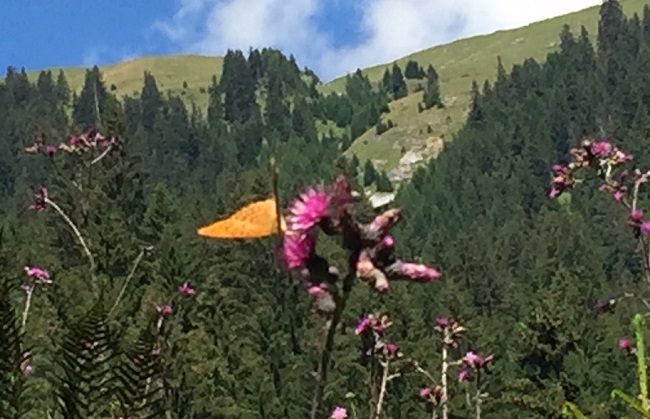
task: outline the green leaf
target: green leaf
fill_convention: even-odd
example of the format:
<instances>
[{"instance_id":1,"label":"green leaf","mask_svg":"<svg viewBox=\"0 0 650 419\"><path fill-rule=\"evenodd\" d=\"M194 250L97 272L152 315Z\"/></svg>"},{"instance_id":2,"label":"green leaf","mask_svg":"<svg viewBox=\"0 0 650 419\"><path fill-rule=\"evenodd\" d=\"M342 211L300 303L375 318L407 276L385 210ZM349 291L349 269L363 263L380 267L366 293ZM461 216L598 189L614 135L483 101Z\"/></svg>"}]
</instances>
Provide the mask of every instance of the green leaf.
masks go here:
<instances>
[{"instance_id":1,"label":"green leaf","mask_svg":"<svg viewBox=\"0 0 650 419\"><path fill-rule=\"evenodd\" d=\"M614 398L618 397L619 398L630 407L638 413L644 418L650 418L650 414L642 405L638 400L619 389L614 389L611 393L611 397Z\"/></svg>"},{"instance_id":2,"label":"green leaf","mask_svg":"<svg viewBox=\"0 0 650 419\"><path fill-rule=\"evenodd\" d=\"M562 413L562 415L569 418L582 419L588 419L586 415L584 415L580 409L573 403L569 402L565 402L563 406Z\"/></svg>"}]
</instances>

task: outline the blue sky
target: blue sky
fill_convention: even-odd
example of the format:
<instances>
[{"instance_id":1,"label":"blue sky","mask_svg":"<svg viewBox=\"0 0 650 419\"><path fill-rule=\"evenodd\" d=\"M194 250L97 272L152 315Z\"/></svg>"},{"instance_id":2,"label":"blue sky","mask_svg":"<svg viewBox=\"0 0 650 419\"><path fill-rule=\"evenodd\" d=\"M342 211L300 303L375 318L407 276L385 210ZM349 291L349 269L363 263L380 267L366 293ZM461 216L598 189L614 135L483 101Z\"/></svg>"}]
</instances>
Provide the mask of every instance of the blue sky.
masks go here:
<instances>
[{"instance_id":1,"label":"blue sky","mask_svg":"<svg viewBox=\"0 0 650 419\"><path fill-rule=\"evenodd\" d=\"M104 65L142 56L187 53L222 55L227 48L274 47L295 55L300 65L311 67L325 80L365 66L388 62L415 51L464 37L512 28L598 4L601 0L547 0L543 2L530 2L518 0L182 0L5 0L0 15L0 64L3 73L8 65L35 70L50 67Z\"/></svg>"}]
</instances>

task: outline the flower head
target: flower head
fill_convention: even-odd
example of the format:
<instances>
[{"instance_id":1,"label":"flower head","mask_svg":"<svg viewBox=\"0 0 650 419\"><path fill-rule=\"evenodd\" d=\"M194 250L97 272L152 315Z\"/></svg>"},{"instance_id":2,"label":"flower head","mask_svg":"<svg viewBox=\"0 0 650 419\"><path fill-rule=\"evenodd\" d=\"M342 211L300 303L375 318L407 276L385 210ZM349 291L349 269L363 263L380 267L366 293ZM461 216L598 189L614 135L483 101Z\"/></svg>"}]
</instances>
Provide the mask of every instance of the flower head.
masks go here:
<instances>
[{"instance_id":1,"label":"flower head","mask_svg":"<svg viewBox=\"0 0 650 419\"><path fill-rule=\"evenodd\" d=\"M566 189L570 188L573 183L572 173L570 169L564 165L556 164L552 166L553 174L552 184L552 188L549 194L549 198L555 198L562 194Z\"/></svg>"},{"instance_id":2,"label":"flower head","mask_svg":"<svg viewBox=\"0 0 650 419\"><path fill-rule=\"evenodd\" d=\"M155 305L155 308L158 314L162 316L166 316L172 314L173 310L172 306L168 304L164 305Z\"/></svg>"},{"instance_id":3,"label":"flower head","mask_svg":"<svg viewBox=\"0 0 650 419\"><path fill-rule=\"evenodd\" d=\"M412 280L426 282L438 279L441 275L440 272L433 268L423 264L411 263L401 263L401 275L407 278Z\"/></svg>"},{"instance_id":4,"label":"flower head","mask_svg":"<svg viewBox=\"0 0 650 419\"><path fill-rule=\"evenodd\" d=\"M316 240L316 235L311 232L300 233L296 232L288 232L284 235L282 248L283 254L283 258L286 265L287 269L292 270L299 269L305 267L315 250Z\"/></svg>"},{"instance_id":5,"label":"flower head","mask_svg":"<svg viewBox=\"0 0 650 419\"><path fill-rule=\"evenodd\" d=\"M330 419L345 419L348 417L346 409L342 407L338 406L333 409L333 410L331 414Z\"/></svg>"},{"instance_id":6,"label":"flower head","mask_svg":"<svg viewBox=\"0 0 650 419\"><path fill-rule=\"evenodd\" d=\"M330 195L320 188L309 188L298 197L292 204L289 209L290 215L287 219L288 229L295 232L306 232L319 223L328 213L331 200Z\"/></svg>"},{"instance_id":7,"label":"flower head","mask_svg":"<svg viewBox=\"0 0 650 419\"><path fill-rule=\"evenodd\" d=\"M458 374L458 378L459 382L462 382L467 380L469 375L469 370L466 368L464 368L460 370Z\"/></svg>"},{"instance_id":8,"label":"flower head","mask_svg":"<svg viewBox=\"0 0 650 419\"><path fill-rule=\"evenodd\" d=\"M21 369L24 375L30 375L33 371L33 367L31 361L31 353L26 351L23 355L23 360L21 363Z\"/></svg>"},{"instance_id":9,"label":"flower head","mask_svg":"<svg viewBox=\"0 0 650 419\"><path fill-rule=\"evenodd\" d=\"M380 314L376 315L370 314L365 316L360 320L355 329L355 334L360 335L369 331L373 331L379 334L383 334L392 324L387 314Z\"/></svg>"},{"instance_id":10,"label":"flower head","mask_svg":"<svg viewBox=\"0 0 650 419\"><path fill-rule=\"evenodd\" d=\"M50 283L52 282L50 278L50 273L44 269L36 266L26 266L25 271L29 277L37 282L44 283Z\"/></svg>"},{"instance_id":11,"label":"flower head","mask_svg":"<svg viewBox=\"0 0 650 419\"><path fill-rule=\"evenodd\" d=\"M32 206L31 204L29 208L34 210L38 212L44 212L47 208L48 189L42 185L34 196Z\"/></svg>"},{"instance_id":12,"label":"flower head","mask_svg":"<svg viewBox=\"0 0 650 419\"><path fill-rule=\"evenodd\" d=\"M492 355L488 356L484 358L472 351L468 351L462 359L463 363L468 367L475 369L483 368L488 366L493 360L494 356Z\"/></svg>"},{"instance_id":13,"label":"flower head","mask_svg":"<svg viewBox=\"0 0 650 419\"><path fill-rule=\"evenodd\" d=\"M631 355L635 353L635 350L630 340L625 338L621 338L618 342L618 346L620 350L624 351L626 354Z\"/></svg>"},{"instance_id":14,"label":"flower head","mask_svg":"<svg viewBox=\"0 0 650 419\"><path fill-rule=\"evenodd\" d=\"M594 142L591 147L591 153L595 156L601 158L607 158L611 153L613 149L612 144L607 141L603 140L599 140Z\"/></svg>"},{"instance_id":15,"label":"flower head","mask_svg":"<svg viewBox=\"0 0 650 419\"><path fill-rule=\"evenodd\" d=\"M190 286L188 282L186 282L179 286L179 291L182 295L187 296L191 296L195 294L196 292L194 288Z\"/></svg>"}]
</instances>

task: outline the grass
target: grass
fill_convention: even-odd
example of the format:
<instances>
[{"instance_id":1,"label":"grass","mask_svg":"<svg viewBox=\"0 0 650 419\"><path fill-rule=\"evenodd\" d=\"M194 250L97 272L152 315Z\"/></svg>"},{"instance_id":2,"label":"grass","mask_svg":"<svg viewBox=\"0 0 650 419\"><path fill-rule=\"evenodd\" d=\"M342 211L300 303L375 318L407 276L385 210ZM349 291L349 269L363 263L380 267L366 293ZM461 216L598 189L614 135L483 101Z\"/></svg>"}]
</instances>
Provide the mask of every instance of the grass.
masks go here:
<instances>
[{"instance_id":1,"label":"grass","mask_svg":"<svg viewBox=\"0 0 650 419\"><path fill-rule=\"evenodd\" d=\"M417 105L423 93L414 93L390 105L391 113L385 116L398 126L377 137L374 127L355 140L348 153L356 153L359 160L373 159L383 163L386 169L394 168L399 160L401 147L418 147L431 140L446 141L462 126L468 109L472 80L477 80L481 86L485 79L492 81L496 78L497 55L501 57L505 70L509 71L513 64L520 63L531 56L540 62L544 61L548 53L557 49L559 45L559 35L563 25L568 24L575 35L579 34L581 25L586 27L593 43L597 34L599 5L570 14L535 23L513 30L499 31L492 34L468 38L414 53L397 60L398 65L403 69L409 60L415 60L425 68L431 63L439 73L442 96L447 108L442 110L431 110L418 114ZM620 0L624 11L629 16L636 12L641 14L644 6L650 4L650 0ZM372 83L380 82L384 72L392 63L362 69ZM323 92L339 92L345 89L345 77L334 80L323 87ZM427 134L427 124L432 125L432 132Z\"/></svg>"},{"instance_id":2,"label":"grass","mask_svg":"<svg viewBox=\"0 0 650 419\"><path fill-rule=\"evenodd\" d=\"M535 23L519 28L460 40L414 53L395 61L403 68L409 60L415 60L425 67L432 63L439 73L441 89L446 108L428 110L419 114L417 104L421 99L422 93L413 93L404 98L390 104L391 113L383 117L392 121L398 125L381 135L376 135L374 126L355 141L347 154L356 153L360 160L372 159L387 171L396 167L403 151L434 144L427 152L435 155L440 149L439 145L450 139L455 131L463 124L469 103L469 93L472 80L477 80L481 85L484 80L494 81L496 74L497 56L500 56L506 70L530 57L542 62L548 53L558 48L560 31L564 23L570 25L574 34L578 34L581 26L585 26L594 41L597 31L599 5L578 12ZM115 85L118 96L129 94L139 94L142 87L144 70L150 71L155 77L161 92L169 91L180 96L188 104L194 102L203 109L207 106L208 94L200 91L209 85L213 75L220 76L223 61L222 57L208 57L193 55L160 57L146 57L101 68L107 87ZM71 88L78 92L83 85L85 68L64 69ZM640 13L645 5L650 4L650 0L620 0L626 14ZM388 63L361 70L375 83L380 81L386 68L393 65ZM319 87L323 93L344 91L345 86L345 76ZM330 127L319 123L318 130L322 133L327 132ZM188 82L188 89L183 88L183 81ZM34 79L38 73L34 72L29 75Z\"/></svg>"},{"instance_id":3,"label":"grass","mask_svg":"<svg viewBox=\"0 0 650 419\"><path fill-rule=\"evenodd\" d=\"M223 58L192 55L178 55L176 56L146 57L107 66L100 68L107 88L114 84L116 88L115 92L119 98L124 95L139 95L143 85L143 75L145 71L151 72L155 78L159 89L164 95L168 91L181 97L186 104L194 102L203 109L207 108L208 99L207 88L211 83L212 75L220 76L222 68ZM84 84L85 68L70 68L63 69L71 89L76 92L80 91ZM27 74L32 81L38 77L39 72L32 72ZM52 69L55 77L60 69ZM189 85L186 89L182 87L185 81Z\"/></svg>"}]
</instances>

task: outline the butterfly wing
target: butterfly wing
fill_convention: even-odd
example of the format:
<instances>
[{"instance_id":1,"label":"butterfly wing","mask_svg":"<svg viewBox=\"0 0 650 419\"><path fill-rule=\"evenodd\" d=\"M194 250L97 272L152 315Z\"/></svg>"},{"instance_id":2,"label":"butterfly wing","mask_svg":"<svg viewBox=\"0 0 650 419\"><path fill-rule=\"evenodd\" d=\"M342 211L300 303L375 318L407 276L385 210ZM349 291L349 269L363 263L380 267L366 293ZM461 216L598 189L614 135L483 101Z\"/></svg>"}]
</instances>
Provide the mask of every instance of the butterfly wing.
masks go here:
<instances>
[{"instance_id":1,"label":"butterfly wing","mask_svg":"<svg viewBox=\"0 0 650 419\"><path fill-rule=\"evenodd\" d=\"M278 233L278 225L283 232L286 228L286 224L282 216L277 213L277 205L275 196L264 200L254 202L242 208L229 217L198 229L198 235L206 237L220 239L238 239L261 238L270 236Z\"/></svg>"}]
</instances>

